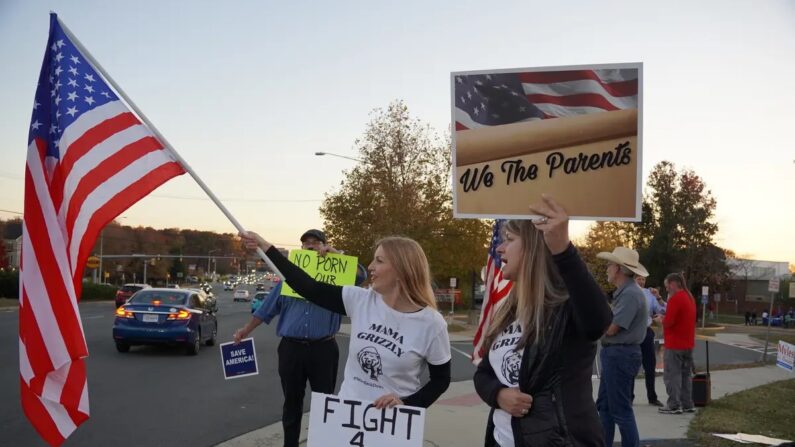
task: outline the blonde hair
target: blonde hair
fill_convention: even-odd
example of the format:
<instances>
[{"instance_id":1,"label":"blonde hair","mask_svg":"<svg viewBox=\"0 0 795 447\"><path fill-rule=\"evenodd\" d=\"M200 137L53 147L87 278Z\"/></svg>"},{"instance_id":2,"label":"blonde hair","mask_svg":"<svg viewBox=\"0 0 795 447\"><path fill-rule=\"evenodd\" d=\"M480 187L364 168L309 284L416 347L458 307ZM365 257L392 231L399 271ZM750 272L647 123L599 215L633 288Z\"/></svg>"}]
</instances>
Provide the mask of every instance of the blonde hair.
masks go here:
<instances>
[{"instance_id":1,"label":"blonde hair","mask_svg":"<svg viewBox=\"0 0 795 447\"><path fill-rule=\"evenodd\" d=\"M515 350L523 349L527 344L543 340L543 330L551 309L565 302L569 296L556 265L540 231L528 220L510 220L504 225L504 230L517 235L521 241L523 255L520 262L519 271L510 292L498 309L485 338L484 349L488 350L496 339L509 325L518 319L522 326L522 336Z\"/></svg>"},{"instance_id":2,"label":"blonde hair","mask_svg":"<svg viewBox=\"0 0 795 447\"><path fill-rule=\"evenodd\" d=\"M436 303L431 283L431 277L429 265L423 249L416 241L403 237L394 236L381 239L377 242L376 247L381 247L392 265L398 279L398 287L401 295L407 297L412 304L422 307L430 307L436 310Z\"/></svg>"}]
</instances>

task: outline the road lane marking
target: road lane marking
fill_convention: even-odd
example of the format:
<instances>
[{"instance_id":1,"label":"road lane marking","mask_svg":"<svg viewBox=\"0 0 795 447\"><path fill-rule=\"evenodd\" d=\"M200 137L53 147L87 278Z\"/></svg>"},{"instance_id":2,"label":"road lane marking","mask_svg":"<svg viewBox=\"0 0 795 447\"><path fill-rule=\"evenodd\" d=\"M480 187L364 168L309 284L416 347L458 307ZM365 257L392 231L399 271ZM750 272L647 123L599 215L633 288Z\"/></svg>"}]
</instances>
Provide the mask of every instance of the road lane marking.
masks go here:
<instances>
[{"instance_id":1,"label":"road lane marking","mask_svg":"<svg viewBox=\"0 0 795 447\"><path fill-rule=\"evenodd\" d=\"M455 347L451 345L451 349L461 354L467 358L467 359L471 360L471 356L470 354Z\"/></svg>"}]
</instances>

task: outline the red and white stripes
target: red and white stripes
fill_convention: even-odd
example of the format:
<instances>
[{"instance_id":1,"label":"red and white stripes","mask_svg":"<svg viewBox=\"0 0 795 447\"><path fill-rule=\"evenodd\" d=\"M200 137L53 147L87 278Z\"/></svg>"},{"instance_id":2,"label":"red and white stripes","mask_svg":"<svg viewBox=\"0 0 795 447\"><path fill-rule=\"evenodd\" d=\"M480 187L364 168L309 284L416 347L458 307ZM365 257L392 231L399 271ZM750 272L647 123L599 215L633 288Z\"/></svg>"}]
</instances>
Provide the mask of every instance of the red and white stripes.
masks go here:
<instances>
[{"instance_id":1,"label":"red and white stripes","mask_svg":"<svg viewBox=\"0 0 795 447\"><path fill-rule=\"evenodd\" d=\"M84 359L88 354L78 307L84 266L101 228L126 209L171 178L184 173L184 169L143 124L119 101L113 101L84 113L65 130L59 142L60 158L46 156L46 142L37 138L29 145L25 179L26 187L20 278L20 378L23 409L43 438L51 445L58 445L89 416L88 394Z\"/></svg>"}]
</instances>

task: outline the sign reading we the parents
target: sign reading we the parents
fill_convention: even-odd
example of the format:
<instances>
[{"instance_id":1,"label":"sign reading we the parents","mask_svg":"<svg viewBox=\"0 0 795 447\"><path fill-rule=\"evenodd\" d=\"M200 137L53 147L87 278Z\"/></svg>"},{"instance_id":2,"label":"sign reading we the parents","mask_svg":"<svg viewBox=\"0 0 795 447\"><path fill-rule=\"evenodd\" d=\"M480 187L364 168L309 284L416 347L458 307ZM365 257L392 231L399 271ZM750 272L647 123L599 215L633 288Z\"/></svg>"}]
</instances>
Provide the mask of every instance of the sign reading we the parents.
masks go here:
<instances>
[{"instance_id":1,"label":"sign reading we the parents","mask_svg":"<svg viewBox=\"0 0 795 447\"><path fill-rule=\"evenodd\" d=\"M330 253L323 256L318 256L317 252L310 250L292 250L289 254L289 260L307 273L316 280L325 283L337 285L351 285L355 284L358 262L357 257ZM301 298L302 297L285 282L282 286L282 294L289 296Z\"/></svg>"},{"instance_id":2,"label":"sign reading we the parents","mask_svg":"<svg viewBox=\"0 0 795 447\"><path fill-rule=\"evenodd\" d=\"M572 218L602 220L639 220L641 207L641 147L640 130L642 63L570 67L555 67L451 73L454 131L453 141L455 217L486 217L519 218L530 216L528 205L539 201L541 193L548 193L564 206Z\"/></svg>"}]
</instances>

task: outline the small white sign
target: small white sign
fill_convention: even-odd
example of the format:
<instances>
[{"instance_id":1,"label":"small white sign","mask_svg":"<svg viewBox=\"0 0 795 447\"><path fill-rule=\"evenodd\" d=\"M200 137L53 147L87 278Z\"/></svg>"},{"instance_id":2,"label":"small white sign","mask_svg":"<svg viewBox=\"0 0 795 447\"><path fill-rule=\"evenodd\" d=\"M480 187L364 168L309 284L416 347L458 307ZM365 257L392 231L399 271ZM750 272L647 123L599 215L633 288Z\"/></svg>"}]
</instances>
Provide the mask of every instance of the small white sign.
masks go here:
<instances>
[{"instance_id":1,"label":"small white sign","mask_svg":"<svg viewBox=\"0 0 795 447\"><path fill-rule=\"evenodd\" d=\"M780 282L778 278L774 278L769 280L768 289L769 292L779 292L779 286Z\"/></svg>"},{"instance_id":2,"label":"small white sign","mask_svg":"<svg viewBox=\"0 0 795 447\"><path fill-rule=\"evenodd\" d=\"M455 277L451 277L450 280L450 288L456 288L457 284L457 278Z\"/></svg>"},{"instance_id":3,"label":"small white sign","mask_svg":"<svg viewBox=\"0 0 795 447\"><path fill-rule=\"evenodd\" d=\"M406 406L397 406L392 408L376 409L371 402L312 392L307 447L348 446L368 447L372 446L385 447L419 447L423 445L425 414L425 408Z\"/></svg>"},{"instance_id":4,"label":"small white sign","mask_svg":"<svg viewBox=\"0 0 795 447\"><path fill-rule=\"evenodd\" d=\"M777 360L777 366L778 366L789 371L793 371L795 364L795 345L790 344L780 340L778 345Z\"/></svg>"},{"instance_id":5,"label":"small white sign","mask_svg":"<svg viewBox=\"0 0 795 447\"><path fill-rule=\"evenodd\" d=\"M713 300L717 303L719 303L721 300L721 294L717 293L715 295L714 293Z\"/></svg>"},{"instance_id":6,"label":"small white sign","mask_svg":"<svg viewBox=\"0 0 795 447\"><path fill-rule=\"evenodd\" d=\"M702 289L702 296L708 296L709 292L709 287L707 286L703 286Z\"/></svg>"}]
</instances>

